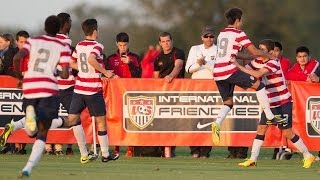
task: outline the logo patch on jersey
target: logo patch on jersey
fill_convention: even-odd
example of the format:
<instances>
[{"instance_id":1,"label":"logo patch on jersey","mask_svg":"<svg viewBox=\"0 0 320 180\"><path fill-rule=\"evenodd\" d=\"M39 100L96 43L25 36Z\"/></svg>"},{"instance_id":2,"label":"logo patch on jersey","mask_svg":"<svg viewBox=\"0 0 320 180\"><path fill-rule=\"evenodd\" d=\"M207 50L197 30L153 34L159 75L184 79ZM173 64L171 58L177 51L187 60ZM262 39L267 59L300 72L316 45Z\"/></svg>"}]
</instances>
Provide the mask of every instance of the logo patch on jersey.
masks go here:
<instances>
[{"instance_id":1,"label":"logo patch on jersey","mask_svg":"<svg viewBox=\"0 0 320 180\"><path fill-rule=\"evenodd\" d=\"M152 123L154 117L156 102L156 97L151 97L143 96L129 97L131 96L127 97L129 117L130 117L130 121L138 128L142 130Z\"/></svg>"}]
</instances>

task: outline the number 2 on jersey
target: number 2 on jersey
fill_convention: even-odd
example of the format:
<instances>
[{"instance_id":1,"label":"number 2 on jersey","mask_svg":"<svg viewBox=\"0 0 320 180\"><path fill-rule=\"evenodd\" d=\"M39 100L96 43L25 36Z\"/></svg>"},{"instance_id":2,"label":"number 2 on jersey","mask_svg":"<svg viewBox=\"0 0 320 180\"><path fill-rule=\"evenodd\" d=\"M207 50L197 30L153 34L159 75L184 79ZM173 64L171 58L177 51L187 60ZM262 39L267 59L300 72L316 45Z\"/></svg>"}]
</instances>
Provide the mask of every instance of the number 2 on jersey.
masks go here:
<instances>
[{"instance_id":1,"label":"number 2 on jersey","mask_svg":"<svg viewBox=\"0 0 320 180\"><path fill-rule=\"evenodd\" d=\"M33 69L34 71L43 73L45 70L42 68L40 68L40 64L43 63L49 62L48 61L50 56L50 51L46 49L42 49L42 48L38 50L39 56L40 57L42 55L44 55L40 58L37 58L35 61L34 67Z\"/></svg>"}]
</instances>

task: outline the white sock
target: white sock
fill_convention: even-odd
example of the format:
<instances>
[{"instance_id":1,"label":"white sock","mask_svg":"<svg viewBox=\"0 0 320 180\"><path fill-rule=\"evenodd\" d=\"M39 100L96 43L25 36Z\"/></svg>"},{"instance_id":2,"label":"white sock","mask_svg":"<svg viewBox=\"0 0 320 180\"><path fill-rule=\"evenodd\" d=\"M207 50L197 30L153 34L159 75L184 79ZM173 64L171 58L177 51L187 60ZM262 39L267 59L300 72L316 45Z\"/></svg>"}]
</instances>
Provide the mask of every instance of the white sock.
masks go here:
<instances>
[{"instance_id":1,"label":"white sock","mask_svg":"<svg viewBox=\"0 0 320 180\"><path fill-rule=\"evenodd\" d=\"M262 144L263 146L264 141L259 139L254 139L252 147L251 155L250 159L254 161L254 162L258 162L257 161L260 151Z\"/></svg>"},{"instance_id":2,"label":"white sock","mask_svg":"<svg viewBox=\"0 0 320 180\"><path fill-rule=\"evenodd\" d=\"M86 139L84 131L82 125L77 125L72 127L74 134L75 138L76 138L79 148L81 156L82 157L87 157L88 155L88 151L86 145Z\"/></svg>"},{"instance_id":3,"label":"white sock","mask_svg":"<svg viewBox=\"0 0 320 180\"><path fill-rule=\"evenodd\" d=\"M37 140L36 140L32 148L32 150L30 156L26 165L22 170L23 171L28 171L30 173L33 167L38 163L42 156L43 152L45 148L45 142L39 139Z\"/></svg>"},{"instance_id":4,"label":"white sock","mask_svg":"<svg viewBox=\"0 0 320 180\"><path fill-rule=\"evenodd\" d=\"M25 124L25 117L24 117L18 121L14 122L12 122L13 126L13 131L14 131L24 128Z\"/></svg>"},{"instance_id":5,"label":"white sock","mask_svg":"<svg viewBox=\"0 0 320 180\"><path fill-rule=\"evenodd\" d=\"M266 93L266 92L265 88L260 89L262 90L256 91L257 98L260 104L260 105L265 113L267 118L267 119L272 120L274 118L274 114L272 112L270 108L270 105L268 97Z\"/></svg>"},{"instance_id":6,"label":"white sock","mask_svg":"<svg viewBox=\"0 0 320 180\"><path fill-rule=\"evenodd\" d=\"M218 114L218 116L215 122L220 126L221 126L222 121L223 121L229 112L231 110L229 106L223 105L220 110Z\"/></svg>"},{"instance_id":7,"label":"white sock","mask_svg":"<svg viewBox=\"0 0 320 180\"><path fill-rule=\"evenodd\" d=\"M53 119L51 124L50 129L54 129L62 126L63 122L63 119L60 117Z\"/></svg>"},{"instance_id":8,"label":"white sock","mask_svg":"<svg viewBox=\"0 0 320 180\"><path fill-rule=\"evenodd\" d=\"M292 144L298 149L299 153L300 151L303 155L304 159L306 159L312 156L312 155L308 150L304 143L303 142L303 141L300 137L299 140L296 142Z\"/></svg>"},{"instance_id":9,"label":"white sock","mask_svg":"<svg viewBox=\"0 0 320 180\"><path fill-rule=\"evenodd\" d=\"M107 157L109 156L109 151L108 140L108 136L107 134L105 135L98 135L98 138L100 145L102 156Z\"/></svg>"}]
</instances>

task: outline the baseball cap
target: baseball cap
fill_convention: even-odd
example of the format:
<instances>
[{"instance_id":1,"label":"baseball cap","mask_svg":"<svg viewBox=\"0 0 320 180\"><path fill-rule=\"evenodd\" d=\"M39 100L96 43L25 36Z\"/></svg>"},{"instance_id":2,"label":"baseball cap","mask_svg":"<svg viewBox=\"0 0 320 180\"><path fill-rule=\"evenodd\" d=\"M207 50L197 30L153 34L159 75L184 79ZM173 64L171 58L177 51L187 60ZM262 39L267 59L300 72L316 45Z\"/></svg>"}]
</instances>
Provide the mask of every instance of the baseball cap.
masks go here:
<instances>
[{"instance_id":1,"label":"baseball cap","mask_svg":"<svg viewBox=\"0 0 320 180\"><path fill-rule=\"evenodd\" d=\"M208 27L204 27L202 31L202 36L206 35L207 34L216 35L214 33L214 29L212 27L206 26Z\"/></svg>"}]
</instances>

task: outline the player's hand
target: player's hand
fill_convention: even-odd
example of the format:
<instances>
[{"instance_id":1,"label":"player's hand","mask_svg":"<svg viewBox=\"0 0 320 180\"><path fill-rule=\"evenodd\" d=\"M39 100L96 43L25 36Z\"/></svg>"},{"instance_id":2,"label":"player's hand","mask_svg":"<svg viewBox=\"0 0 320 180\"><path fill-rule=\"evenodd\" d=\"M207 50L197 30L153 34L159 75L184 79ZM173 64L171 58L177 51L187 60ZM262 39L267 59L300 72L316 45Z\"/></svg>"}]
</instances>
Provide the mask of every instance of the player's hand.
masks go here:
<instances>
[{"instance_id":1,"label":"player's hand","mask_svg":"<svg viewBox=\"0 0 320 180\"><path fill-rule=\"evenodd\" d=\"M310 74L307 78L307 81L314 82L319 82L320 79L319 78L315 73Z\"/></svg>"},{"instance_id":2,"label":"player's hand","mask_svg":"<svg viewBox=\"0 0 320 180\"><path fill-rule=\"evenodd\" d=\"M235 58L232 58L231 61L235 66L240 67L241 66Z\"/></svg>"},{"instance_id":3,"label":"player's hand","mask_svg":"<svg viewBox=\"0 0 320 180\"><path fill-rule=\"evenodd\" d=\"M113 74L114 70L106 70L106 72L104 72L104 76L108 78L112 78L115 74L114 73Z\"/></svg>"},{"instance_id":4,"label":"player's hand","mask_svg":"<svg viewBox=\"0 0 320 180\"><path fill-rule=\"evenodd\" d=\"M169 75L168 75L164 77L164 80L169 83L174 79L173 76Z\"/></svg>"}]
</instances>

